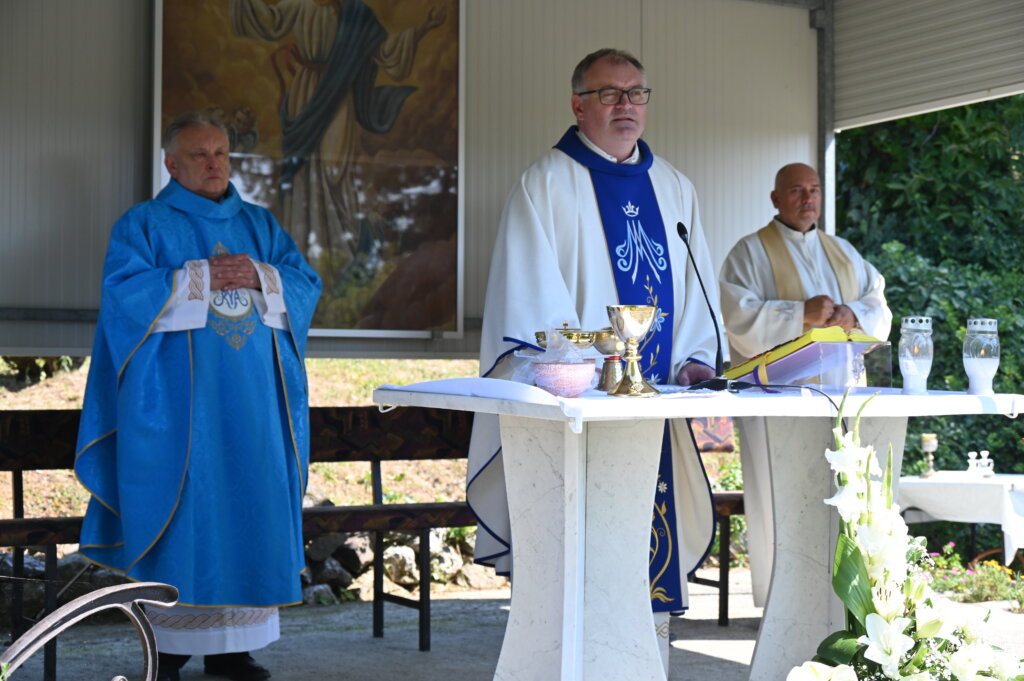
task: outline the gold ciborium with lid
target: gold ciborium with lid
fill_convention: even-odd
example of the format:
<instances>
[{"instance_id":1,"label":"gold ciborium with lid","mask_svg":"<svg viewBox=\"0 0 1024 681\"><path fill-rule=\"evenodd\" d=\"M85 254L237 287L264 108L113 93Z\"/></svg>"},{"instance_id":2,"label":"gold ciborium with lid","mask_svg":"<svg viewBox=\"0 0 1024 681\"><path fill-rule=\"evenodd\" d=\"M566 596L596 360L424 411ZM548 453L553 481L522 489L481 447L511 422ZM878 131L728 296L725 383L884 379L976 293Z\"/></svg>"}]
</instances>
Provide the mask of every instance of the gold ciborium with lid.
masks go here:
<instances>
[{"instance_id":1,"label":"gold ciborium with lid","mask_svg":"<svg viewBox=\"0 0 1024 681\"><path fill-rule=\"evenodd\" d=\"M572 328L569 328L567 320L558 332L580 350L587 349L594 345L595 339L595 332ZM547 348L547 336L546 331L537 331L534 335L539 346L543 348Z\"/></svg>"},{"instance_id":2,"label":"gold ciborium with lid","mask_svg":"<svg viewBox=\"0 0 1024 681\"><path fill-rule=\"evenodd\" d=\"M617 396L646 397L659 394L658 390L651 386L643 376L639 366L640 356L638 350L639 340L648 334L658 308L648 305L608 305L607 310L612 330L625 344L626 350L624 358L626 364L624 375L618 386L607 394Z\"/></svg>"}]
</instances>

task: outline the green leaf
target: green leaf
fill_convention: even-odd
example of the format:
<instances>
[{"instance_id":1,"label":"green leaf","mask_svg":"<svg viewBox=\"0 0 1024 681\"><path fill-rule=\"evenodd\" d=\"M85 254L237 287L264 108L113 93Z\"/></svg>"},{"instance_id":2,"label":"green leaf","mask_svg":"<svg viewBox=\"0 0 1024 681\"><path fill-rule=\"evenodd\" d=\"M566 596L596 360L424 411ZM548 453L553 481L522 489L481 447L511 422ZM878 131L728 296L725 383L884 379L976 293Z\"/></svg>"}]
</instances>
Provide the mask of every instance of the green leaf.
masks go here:
<instances>
[{"instance_id":1,"label":"green leaf","mask_svg":"<svg viewBox=\"0 0 1024 681\"><path fill-rule=\"evenodd\" d=\"M867 614L875 612L872 599L868 572L859 547L856 542L845 534L838 536L833 575L833 589L849 612L862 627L866 626L865 622Z\"/></svg>"},{"instance_id":2,"label":"green leaf","mask_svg":"<svg viewBox=\"0 0 1024 681\"><path fill-rule=\"evenodd\" d=\"M846 631L841 631L828 635L817 648L817 656L833 666L849 664L862 646L857 643L857 635Z\"/></svg>"}]
</instances>

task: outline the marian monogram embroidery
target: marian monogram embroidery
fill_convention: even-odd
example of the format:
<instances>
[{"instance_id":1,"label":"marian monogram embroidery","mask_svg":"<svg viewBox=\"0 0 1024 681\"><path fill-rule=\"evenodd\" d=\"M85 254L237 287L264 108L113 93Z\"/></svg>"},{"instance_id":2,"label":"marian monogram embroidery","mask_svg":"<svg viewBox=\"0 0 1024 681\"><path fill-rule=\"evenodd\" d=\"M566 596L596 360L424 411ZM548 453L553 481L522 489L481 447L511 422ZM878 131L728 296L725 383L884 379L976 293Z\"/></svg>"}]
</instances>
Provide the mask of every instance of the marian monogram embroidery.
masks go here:
<instances>
[{"instance_id":1,"label":"marian monogram embroidery","mask_svg":"<svg viewBox=\"0 0 1024 681\"><path fill-rule=\"evenodd\" d=\"M254 303L251 293L245 289L221 290L212 292L208 325L219 335L222 336L232 349L240 350L255 330L259 322L254 311ZM227 255L230 251L219 241L214 248L214 255Z\"/></svg>"},{"instance_id":2,"label":"marian monogram embroidery","mask_svg":"<svg viewBox=\"0 0 1024 681\"><path fill-rule=\"evenodd\" d=\"M616 265L621 272L631 272L632 279L635 283L641 263L646 261L649 265L656 280L661 283L660 272L664 272L668 265L665 255L665 246L651 238L645 231L638 217L640 208L628 202L622 209L627 217L626 224L626 236L623 242L615 247Z\"/></svg>"}]
</instances>

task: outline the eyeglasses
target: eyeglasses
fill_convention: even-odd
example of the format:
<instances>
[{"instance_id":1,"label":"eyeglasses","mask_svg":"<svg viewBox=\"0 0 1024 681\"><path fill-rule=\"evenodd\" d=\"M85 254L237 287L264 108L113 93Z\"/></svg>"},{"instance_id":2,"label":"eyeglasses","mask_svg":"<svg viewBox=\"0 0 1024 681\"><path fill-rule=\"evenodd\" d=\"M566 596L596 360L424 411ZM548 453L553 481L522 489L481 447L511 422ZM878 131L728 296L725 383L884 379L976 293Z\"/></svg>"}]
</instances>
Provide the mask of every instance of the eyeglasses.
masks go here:
<instances>
[{"instance_id":1,"label":"eyeglasses","mask_svg":"<svg viewBox=\"0 0 1024 681\"><path fill-rule=\"evenodd\" d=\"M649 101L651 93L651 89L638 87L627 89L623 89L609 86L598 89L575 93L580 96L597 93L599 101L602 105L613 105L618 104L621 100L622 95L626 95L630 103L637 105L646 105Z\"/></svg>"}]
</instances>

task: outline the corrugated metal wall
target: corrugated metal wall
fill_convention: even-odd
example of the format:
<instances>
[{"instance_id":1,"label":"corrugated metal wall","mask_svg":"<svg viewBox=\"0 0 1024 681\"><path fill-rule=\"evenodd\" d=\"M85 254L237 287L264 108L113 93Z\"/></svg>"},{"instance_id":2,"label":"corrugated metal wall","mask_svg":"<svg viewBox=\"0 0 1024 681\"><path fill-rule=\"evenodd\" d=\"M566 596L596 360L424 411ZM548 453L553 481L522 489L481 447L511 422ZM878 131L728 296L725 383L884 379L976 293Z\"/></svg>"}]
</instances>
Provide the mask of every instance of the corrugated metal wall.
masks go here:
<instances>
[{"instance_id":1,"label":"corrugated metal wall","mask_svg":"<svg viewBox=\"0 0 1024 681\"><path fill-rule=\"evenodd\" d=\"M151 10L148 3L131 0L95 0L91 2L4 2L0 14L0 216L0 307L97 308L102 260L112 222L148 191L150 138L148 110ZM78 352L91 347L92 325L19 322L1 322L0 327L0 355L47 348L54 354Z\"/></svg>"},{"instance_id":2,"label":"corrugated metal wall","mask_svg":"<svg viewBox=\"0 0 1024 681\"><path fill-rule=\"evenodd\" d=\"M768 197L775 169L786 161L813 161L816 129L816 33L809 26L807 10L746 0L465 0L465 312L468 332L462 340L311 339L310 354L356 356L473 356L479 344L472 319L480 319L494 233L507 193L523 169L573 122L569 106L569 82L572 69L584 53L612 45L633 51L644 61L654 91L646 140L695 181L716 264L739 237L763 225L773 213ZM0 245L0 307L96 308L101 261L111 223L131 204L147 197L150 168L150 9L138 0L95 0L89 3L5 3L5 20L0 30L0 84L9 96L0 115ZM0 321L0 355L24 352L81 353L91 346L92 325Z\"/></svg>"},{"instance_id":3,"label":"corrugated metal wall","mask_svg":"<svg viewBox=\"0 0 1024 681\"><path fill-rule=\"evenodd\" d=\"M1024 0L836 0L835 9L836 127L842 129L1024 92Z\"/></svg>"}]
</instances>

